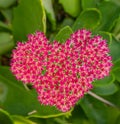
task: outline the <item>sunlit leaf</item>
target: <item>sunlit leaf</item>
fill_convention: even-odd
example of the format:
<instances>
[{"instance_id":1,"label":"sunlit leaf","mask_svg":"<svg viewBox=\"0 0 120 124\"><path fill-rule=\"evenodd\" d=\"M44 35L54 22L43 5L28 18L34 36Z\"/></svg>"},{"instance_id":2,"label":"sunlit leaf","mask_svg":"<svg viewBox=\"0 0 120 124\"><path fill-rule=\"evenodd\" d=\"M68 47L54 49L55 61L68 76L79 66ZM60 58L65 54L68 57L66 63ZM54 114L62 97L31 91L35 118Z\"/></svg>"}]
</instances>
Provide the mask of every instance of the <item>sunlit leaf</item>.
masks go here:
<instances>
[{"instance_id":1,"label":"sunlit leaf","mask_svg":"<svg viewBox=\"0 0 120 124\"><path fill-rule=\"evenodd\" d=\"M62 28L58 33L55 38L55 40L56 40L61 43L64 43L70 36L73 32L71 28L69 26L65 26L67 27Z\"/></svg>"},{"instance_id":2,"label":"sunlit leaf","mask_svg":"<svg viewBox=\"0 0 120 124\"><path fill-rule=\"evenodd\" d=\"M13 32L15 40L16 42L17 40L22 41L26 40L26 36L30 33L33 33L38 30L45 32L46 28L45 30L46 23L45 18L45 13L42 5L41 0L20 0L20 2L18 6L14 9L13 16L14 16L13 21Z\"/></svg>"},{"instance_id":3,"label":"sunlit leaf","mask_svg":"<svg viewBox=\"0 0 120 124\"><path fill-rule=\"evenodd\" d=\"M92 8L96 7L98 2L100 1L98 0L89 0L89 3L88 0L81 0L82 8L84 9L88 8Z\"/></svg>"},{"instance_id":4,"label":"sunlit leaf","mask_svg":"<svg viewBox=\"0 0 120 124\"><path fill-rule=\"evenodd\" d=\"M81 8L80 4L80 0L69 0L71 1L67 0L59 0L59 3L61 3L66 13L67 12L69 14L74 17L78 16L80 13Z\"/></svg>"},{"instance_id":5,"label":"sunlit leaf","mask_svg":"<svg viewBox=\"0 0 120 124\"><path fill-rule=\"evenodd\" d=\"M56 20L55 15L52 4L52 0L42 0L44 6L47 14L47 16L52 25L52 29L55 30L56 28Z\"/></svg>"},{"instance_id":6,"label":"sunlit leaf","mask_svg":"<svg viewBox=\"0 0 120 124\"><path fill-rule=\"evenodd\" d=\"M100 5L99 3L98 9L101 11L102 15L102 18L101 23L97 28L97 30L100 30L109 31L113 28L114 22L119 16L120 11L120 7L112 2L110 1L103 1L103 3L102 1Z\"/></svg>"},{"instance_id":7,"label":"sunlit leaf","mask_svg":"<svg viewBox=\"0 0 120 124\"><path fill-rule=\"evenodd\" d=\"M95 8L88 8L90 9L85 9L85 10L81 12L80 16L77 18L72 28L74 29L72 30L76 30L82 28L92 29L92 30L96 28L100 23L101 19L101 14L99 10Z\"/></svg>"}]
</instances>

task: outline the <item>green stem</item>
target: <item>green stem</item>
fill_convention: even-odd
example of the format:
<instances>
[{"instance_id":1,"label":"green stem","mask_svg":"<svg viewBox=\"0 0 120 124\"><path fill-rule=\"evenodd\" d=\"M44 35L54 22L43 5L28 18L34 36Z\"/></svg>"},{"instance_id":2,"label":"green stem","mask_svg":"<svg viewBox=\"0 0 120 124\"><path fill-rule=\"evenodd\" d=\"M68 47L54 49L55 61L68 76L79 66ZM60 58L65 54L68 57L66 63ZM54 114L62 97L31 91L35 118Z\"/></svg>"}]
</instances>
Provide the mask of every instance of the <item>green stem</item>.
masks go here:
<instances>
[{"instance_id":1,"label":"green stem","mask_svg":"<svg viewBox=\"0 0 120 124\"><path fill-rule=\"evenodd\" d=\"M23 83L24 86L27 91L29 91L30 90L27 85L28 84Z\"/></svg>"},{"instance_id":2,"label":"green stem","mask_svg":"<svg viewBox=\"0 0 120 124\"><path fill-rule=\"evenodd\" d=\"M107 100L101 97L90 91L87 93L92 96L102 102L110 106L114 107L118 109L118 107L114 104Z\"/></svg>"}]
</instances>

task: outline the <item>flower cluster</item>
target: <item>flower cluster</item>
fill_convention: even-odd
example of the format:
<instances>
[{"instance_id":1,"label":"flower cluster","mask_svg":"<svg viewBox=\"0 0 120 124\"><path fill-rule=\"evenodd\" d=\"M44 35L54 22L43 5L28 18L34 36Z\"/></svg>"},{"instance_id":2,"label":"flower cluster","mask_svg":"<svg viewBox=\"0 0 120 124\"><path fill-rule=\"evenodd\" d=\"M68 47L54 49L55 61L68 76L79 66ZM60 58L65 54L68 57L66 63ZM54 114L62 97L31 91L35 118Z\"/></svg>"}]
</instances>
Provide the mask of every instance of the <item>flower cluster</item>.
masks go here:
<instances>
[{"instance_id":1,"label":"flower cluster","mask_svg":"<svg viewBox=\"0 0 120 124\"><path fill-rule=\"evenodd\" d=\"M29 35L28 37L28 41L26 43L18 42L17 47L15 50L13 50L12 58L11 63L11 69L13 73L16 77L19 80L23 81L25 83L32 83L37 79L38 75L41 75L42 71L46 65L46 61L47 55L49 50L48 41L44 34L40 32L36 32L36 34L34 35Z\"/></svg>"},{"instance_id":2,"label":"flower cluster","mask_svg":"<svg viewBox=\"0 0 120 124\"><path fill-rule=\"evenodd\" d=\"M64 44L61 44L56 41L52 43L49 42L43 33L37 31L35 35L28 35L28 41L25 43L18 42L16 49L13 51L11 63L11 71L13 72L17 79L22 81L25 83L31 83L36 90L38 94L38 99L41 103L45 105L56 106L60 110L64 112L68 111L72 107L73 107L78 100L87 92L92 88L92 82L97 79L101 79L109 75L110 70L112 65L111 58L109 55L109 50L106 41L101 38L100 36L96 36L92 37L91 32L84 29L74 32L71 36Z\"/></svg>"}]
</instances>

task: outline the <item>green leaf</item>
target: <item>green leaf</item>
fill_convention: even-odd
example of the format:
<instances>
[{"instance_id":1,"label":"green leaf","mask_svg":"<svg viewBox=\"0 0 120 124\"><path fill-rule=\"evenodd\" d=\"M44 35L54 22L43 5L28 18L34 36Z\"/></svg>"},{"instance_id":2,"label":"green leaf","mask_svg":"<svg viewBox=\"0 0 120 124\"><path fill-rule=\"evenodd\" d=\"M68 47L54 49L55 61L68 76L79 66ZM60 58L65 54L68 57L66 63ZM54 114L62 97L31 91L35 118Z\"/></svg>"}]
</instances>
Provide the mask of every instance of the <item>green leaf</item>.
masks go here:
<instances>
[{"instance_id":1,"label":"green leaf","mask_svg":"<svg viewBox=\"0 0 120 124\"><path fill-rule=\"evenodd\" d=\"M11 30L10 26L9 26L1 21L0 22L0 32L11 32Z\"/></svg>"},{"instance_id":2,"label":"green leaf","mask_svg":"<svg viewBox=\"0 0 120 124\"><path fill-rule=\"evenodd\" d=\"M65 26L67 27L62 28L58 33L55 38L55 40L61 43L64 43L70 36L73 32L71 28L69 26Z\"/></svg>"},{"instance_id":3,"label":"green leaf","mask_svg":"<svg viewBox=\"0 0 120 124\"><path fill-rule=\"evenodd\" d=\"M0 0L0 8L5 8L9 7L15 3L17 1L15 0Z\"/></svg>"},{"instance_id":4,"label":"green leaf","mask_svg":"<svg viewBox=\"0 0 120 124\"><path fill-rule=\"evenodd\" d=\"M94 86L105 86L110 84L114 82L115 81L115 77L111 74L111 75L104 78L96 81L94 82L93 83Z\"/></svg>"},{"instance_id":5,"label":"green leaf","mask_svg":"<svg viewBox=\"0 0 120 124\"><path fill-rule=\"evenodd\" d=\"M110 107L106 106L101 102L94 98L90 96L86 95L81 101L80 104L86 114L89 119L89 123L92 124L115 124L115 122L117 118L118 117L120 112L115 108Z\"/></svg>"},{"instance_id":6,"label":"green leaf","mask_svg":"<svg viewBox=\"0 0 120 124\"><path fill-rule=\"evenodd\" d=\"M65 115L69 113L71 112L69 112L63 113L59 111L54 107L41 105L38 101L37 98L37 94L35 90L26 90L22 83L19 81L17 81L11 73L8 67L0 67L0 83L2 92L1 92L0 96L2 96L2 99L0 99L0 106L6 110L11 114L20 115L26 116L29 115L29 117L46 118L51 117L55 117Z\"/></svg>"},{"instance_id":7,"label":"green leaf","mask_svg":"<svg viewBox=\"0 0 120 124\"><path fill-rule=\"evenodd\" d=\"M14 124L36 124L36 123L24 117L16 115L13 115L12 117L14 121Z\"/></svg>"},{"instance_id":8,"label":"green leaf","mask_svg":"<svg viewBox=\"0 0 120 124\"><path fill-rule=\"evenodd\" d=\"M119 18L115 20L115 24L116 23L114 28L112 32L116 35L117 34L120 32L120 16Z\"/></svg>"},{"instance_id":9,"label":"green leaf","mask_svg":"<svg viewBox=\"0 0 120 124\"><path fill-rule=\"evenodd\" d=\"M52 29L55 30L56 28L56 21L55 14L53 9L52 2L51 0L42 0L43 4L47 14L47 16L52 25Z\"/></svg>"},{"instance_id":10,"label":"green leaf","mask_svg":"<svg viewBox=\"0 0 120 124\"><path fill-rule=\"evenodd\" d=\"M13 18L13 9L9 8L7 9L5 9L1 10L2 15L4 16L7 22L7 25L8 23L11 27L11 23Z\"/></svg>"},{"instance_id":11,"label":"green leaf","mask_svg":"<svg viewBox=\"0 0 120 124\"><path fill-rule=\"evenodd\" d=\"M119 68L116 68L113 72L114 75L116 80L120 82L120 63L118 67Z\"/></svg>"},{"instance_id":12,"label":"green leaf","mask_svg":"<svg viewBox=\"0 0 120 124\"><path fill-rule=\"evenodd\" d=\"M18 6L14 9L13 16L14 16L13 21L13 32L16 42L17 40L21 41L26 40L26 36L30 33L34 33L35 31L39 30L43 32L45 32L46 23L45 14L41 1L42 0L21 0Z\"/></svg>"},{"instance_id":13,"label":"green leaf","mask_svg":"<svg viewBox=\"0 0 120 124\"><path fill-rule=\"evenodd\" d=\"M119 60L115 62L113 67L112 68L112 72L114 75L114 71L115 71L120 68L120 58Z\"/></svg>"},{"instance_id":14,"label":"green leaf","mask_svg":"<svg viewBox=\"0 0 120 124\"><path fill-rule=\"evenodd\" d=\"M80 15L75 22L72 28L73 28L74 31L78 29L83 28L92 29L92 30L96 28L100 23L101 19L101 14L99 10L95 8L88 8L90 9L83 10Z\"/></svg>"},{"instance_id":15,"label":"green leaf","mask_svg":"<svg viewBox=\"0 0 120 124\"><path fill-rule=\"evenodd\" d=\"M95 85L92 91L99 95L106 95L104 96L113 94L118 91L118 87L113 83L109 83L108 85L96 86Z\"/></svg>"},{"instance_id":16,"label":"green leaf","mask_svg":"<svg viewBox=\"0 0 120 124\"><path fill-rule=\"evenodd\" d=\"M101 11L102 15L102 18L101 23L97 28L97 30L100 30L109 31L113 28L114 22L119 16L120 11L120 7L112 2L110 1L103 1L103 3L102 1L100 5L99 3L98 9Z\"/></svg>"},{"instance_id":17,"label":"green leaf","mask_svg":"<svg viewBox=\"0 0 120 124\"><path fill-rule=\"evenodd\" d=\"M114 63L120 59L120 42L118 41L113 37L112 36L112 41L110 45L109 44L110 54L112 56L112 60Z\"/></svg>"},{"instance_id":18,"label":"green leaf","mask_svg":"<svg viewBox=\"0 0 120 124\"><path fill-rule=\"evenodd\" d=\"M102 39L106 39L108 44L110 45L112 42L112 34L108 32L103 31L99 31L98 34L104 38Z\"/></svg>"},{"instance_id":19,"label":"green leaf","mask_svg":"<svg viewBox=\"0 0 120 124\"><path fill-rule=\"evenodd\" d=\"M120 90L117 91L116 93L109 96L104 96L104 98L111 102L112 103L118 107L118 109L120 110ZM117 83L117 82L116 82ZM119 111L120 112L120 111Z\"/></svg>"},{"instance_id":20,"label":"green leaf","mask_svg":"<svg viewBox=\"0 0 120 124\"><path fill-rule=\"evenodd\" d=\"M81 107L80 108L80 104L79 104L75 106L73 111L72 112L72 116L69 117L70 123L71 124L90 124L89 120L87 118L85 113Z\"/></svg>"},{"instance_id":21,"label":"green leaf","mask_svg":"<svg viewBox=\"0 0 120 124\"><path fill-rule=\"evenodd\" d=\"M0 124L13 124L13 121L10 115L9 114L9 113L2 109L0 109Z\"/></svg>"},{"instance_id":22,"label":"green leaf","mask_svg":"<svg viewBox=\"0 0 120 124\"><path fill-rule=\"evenodd\" d=\"M112 58L114 65L113 63L112 71L111 71L115 77L116 79L116 80L120 81L120 77L119 73L120 69L120 42L118 41L113 37L113 39L110 45L109 44L110 51L110 55L111 53Z\"/></svg>"},{"instance_id":23,"label":"green leaf","mask_svg":"<svg viewBox=\"0 0 120 124\"><path fill-rule=\"evenodd\" d=\"M66 12L72 16L75 17L79 15L81 8L80 4L81 6L80 1L81 0L69 0L71 1L67 0L59 0L59 3L61 3L65 11Z\"/></svg>"},{"instance_id":24,"label":"green leaf","mask_svg":"<svg viewBox=\"0 0 120 124\"><path fill-rule=\"evenodd\" d=\"M5 53L12 49L14 46L13 36L11 34L3 32L0 32L0 55Z\"/></svg>"},{"instance_id":25,"label":"green leaf","mask_svg":"<svg viewBox=\"0 0 120 124\"><path fill-rule=\"evenodd\" d=\"M116 38L116 39L120 40L120 16L119 18L115 20L115 25L112 31L114 35Z\"/></svg>"},{"instance_id":26,"label":"green leaf","mask_svg":"<svg viewBox=\"0 0 120 124\"><path fill-rule=\"evenodd\" d=\"M109 0L111 1L115 3L115 4L120 6L120 1L118 0Z\"/></svg>"},{"instance_id":27,"label":"green leaf","mask_svg":"<svg viewBox=\"0 0 120 124\"><path fill-rule=\"evenodd\" d=\"M88 0L81 0L81 2L83 10L89 8L95 8L99 1L100 0L89 0L89 3Z\"/></svg>"},{"instance_id":28,"label":"green leaf","mask_svg":"<svg viewBox=\"0 0 120 124\"><path fill-rule=\"evenodd\" d=\"M60 28L62 28L66 26L70 26L71 27L73 25L74 21L72 18L66 17L63 21L61 25L60 24Z\"/></svg>"}]
</instances>

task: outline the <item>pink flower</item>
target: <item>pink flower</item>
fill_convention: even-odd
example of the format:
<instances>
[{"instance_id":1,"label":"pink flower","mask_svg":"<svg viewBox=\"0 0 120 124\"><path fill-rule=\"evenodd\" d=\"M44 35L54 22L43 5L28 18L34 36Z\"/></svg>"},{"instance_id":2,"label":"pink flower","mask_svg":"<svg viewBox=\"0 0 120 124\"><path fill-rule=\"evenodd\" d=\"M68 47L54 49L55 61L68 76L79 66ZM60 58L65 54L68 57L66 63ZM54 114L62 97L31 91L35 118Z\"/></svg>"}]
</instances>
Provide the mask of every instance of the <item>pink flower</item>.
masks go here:
<instances>
[{"instance_id":1,"label":"pink flower","mask_svg":"<svg viewBox=\"0 0 120 124\"><path fill-rule=\"evenodd\" d=\"M43 33L37 31L35 35L29 35L28 37L28 41L24 43L18 42L16 49L14 50L13 51L11 63L11 70L18 80L20 80L24 82L25 83L32 83L37 79L38 75L41 75L41 73L44 69L44 66L46 66L47 57L49 50L50 49L48 45L48 41Z\"/></svg>"},{"instance_id":2,"label":"pink flower","mask_svg":"<svg viewBox=\"0 0 120 124\"><path fill-rule=\"evenodd\" d=\"M105 78L103 77L108 76L112 65L111 58L109 55L109 50L106 41L99 36L91 37L91 32L84 29L75 32L71 36L63 45L55 41L51 45L42 32L38 32L34 35L29 35L27 43L18 43L17 48L13 52L11 63L11 70L15 75L17 79L22 81L25 83L31 83L36 90L38 94L38 99L42 104L47 105L56 106L60 110L64 112L68 111L72 107L73 107L78 100L83 97L85 93L89 91L93 87L91 83L95 80Z\"/></svg>"}]
</instances>

